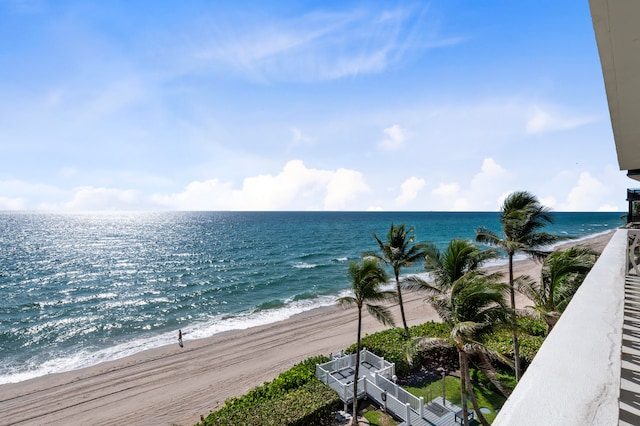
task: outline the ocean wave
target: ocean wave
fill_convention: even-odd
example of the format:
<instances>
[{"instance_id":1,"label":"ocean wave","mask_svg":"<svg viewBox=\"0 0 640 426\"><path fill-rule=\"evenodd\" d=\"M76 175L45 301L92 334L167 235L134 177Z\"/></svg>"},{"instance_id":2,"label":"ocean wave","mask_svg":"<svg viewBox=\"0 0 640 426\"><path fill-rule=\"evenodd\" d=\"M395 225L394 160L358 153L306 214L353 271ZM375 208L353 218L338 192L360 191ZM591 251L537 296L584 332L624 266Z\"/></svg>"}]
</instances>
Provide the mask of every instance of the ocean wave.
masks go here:
<instances>
[{"instance_id":1,"label":"ocean wave","mask_svg":"<svg viewBox=\"0 0 640 426\"><path fill-rule=\"evenodd\" d=\"M319 266L318 264L312 264L304 262L298 262L293 264L293 267L299 269L310 269L315 268Z\"/></svg>"},{"instance_id":2,"label":"ocean wave","mask_svg":"<svg viewBox=\"0 0 640 426\"><path fill-rule=\"evenodd\" d=\"M546 247L549 250L553 250L563 245L568 243L575 244L579 244L608 234L614 232L615 229L610 228L603 231L592 233L575 238L565 239L557 242Z\"/></svg>"},{"instance_id":3,"label":"ocean wave","mask_svg":"<svg viewBox=\"0 0 640 426\"><path fill-rule=\"evenodd\" d=\"M315 308L332 305L339 296L350 294L347 261L358 259L363 250L376 249L370 236L373 229L383 231L391 220L406 221L443 247L454 233L473 240L475 232L446 227L449 219L462 226L470 214L357 214L357 222L352 214L294 214L305 221L300 226L275 228L267 225L274 215L270 213L252 215L249 222L244 214L232 213L222 215L229 223L215 225L216 233L208 233L217 214L154 214L148 222L144 214L124 224L109 217L35 215L37 227L29 216L2 214L12 226L6 227L2 248L7 253L26 253L23 257L7 256L0 261L0 296L9 308L5 314L7 329L0 344L5 349L0 367L0 383L83 367L156 347L175 343L178 327L184 331L186 340L276 322ZM593 226L601 215L558 215L565 220L553 232L582 236L605 228ZM497 222L497 214L471 214L487 226ZM20 235L30 234L43 251L21 243ZM402 270L404 274L424 274L421 264ZM155 246L140 250L140 241L155 241ZM341 229L337 241L334 233L318 241L330 229ZM620 220L603 217L603 222L613 228ZM85 226L90 218L101 226ZM395 289L395 283L391 280L384 289ZM508 261L503 258L494 262L504 265ZM65 318L76 318L72 324Z\"/></svg>"},{"instance_id":4,"label":"ocean wave","mask_svg":"<svg viewBox=\"0 0 640 426\"><path fill-rule=\"evenodd\" d=\"M50 374L74 370L121 358L147 350L169 345L175 343L176 337L176 331L150 334L115 345L111 347L93 351L85 349L57 354L53 358L44 360L36 358L18 364L12 363L0 368L0 384L13 383ZM342 290L336 294L316 296L312 298L296 297L282 301L265 302L252 311L239 314L226 314L216 315L204 321L181 326L185 343L189 340L211 337L220 333L236 330L241 330L282 321L296 315L316 309L335 305L338 298L350 294L349 290Z\"/></svg>"}]
</instances>

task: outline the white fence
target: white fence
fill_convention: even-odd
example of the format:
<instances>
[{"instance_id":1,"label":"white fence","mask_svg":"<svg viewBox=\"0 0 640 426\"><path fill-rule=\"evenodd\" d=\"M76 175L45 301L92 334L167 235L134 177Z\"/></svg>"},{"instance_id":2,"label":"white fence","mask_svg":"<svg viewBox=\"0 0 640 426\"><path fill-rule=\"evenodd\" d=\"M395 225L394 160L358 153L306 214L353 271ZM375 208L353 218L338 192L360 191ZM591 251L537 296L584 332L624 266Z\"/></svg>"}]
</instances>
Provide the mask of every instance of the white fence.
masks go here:
<instances>
[{"instance_id":1,"label":"white fence","mask_svg":"<svg viewBox=\"0 0 640 426\"><path fill-rule=\"evenodd\" d=\"M408 425L431 424L425 421L425 406L423 397L418 398L405 390L394 382L395 365L386 361L363 348L361 352L361 364L367 365L357 384L358 399L367 396L378 404L404 421ZM353 402L353 380L346 379L342 381L333 374L343 370L355 367L355 354L340 357L316 366L316 377L338 392L343 402L347 404Z\"/></svg>"}]
</instances>

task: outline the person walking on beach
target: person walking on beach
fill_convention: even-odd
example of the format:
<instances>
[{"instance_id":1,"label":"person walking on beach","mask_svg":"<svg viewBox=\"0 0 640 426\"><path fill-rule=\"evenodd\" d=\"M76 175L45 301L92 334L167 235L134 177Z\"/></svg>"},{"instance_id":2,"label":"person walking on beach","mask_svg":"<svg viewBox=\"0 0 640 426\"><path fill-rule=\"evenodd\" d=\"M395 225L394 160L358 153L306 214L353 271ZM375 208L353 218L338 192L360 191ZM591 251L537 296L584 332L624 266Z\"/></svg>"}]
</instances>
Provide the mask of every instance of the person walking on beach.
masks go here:
<instances>
[{"instance_id":1,"label":"person walking on beach","mask_svg":"<svg viewBox=\"0 0 640 426\"><path fill-rule=\"evenodd\" d=\"M179 332L178 337L179 346L182 347L183 347L182 333L180 328Z\"/></svg>"}]
</instances>

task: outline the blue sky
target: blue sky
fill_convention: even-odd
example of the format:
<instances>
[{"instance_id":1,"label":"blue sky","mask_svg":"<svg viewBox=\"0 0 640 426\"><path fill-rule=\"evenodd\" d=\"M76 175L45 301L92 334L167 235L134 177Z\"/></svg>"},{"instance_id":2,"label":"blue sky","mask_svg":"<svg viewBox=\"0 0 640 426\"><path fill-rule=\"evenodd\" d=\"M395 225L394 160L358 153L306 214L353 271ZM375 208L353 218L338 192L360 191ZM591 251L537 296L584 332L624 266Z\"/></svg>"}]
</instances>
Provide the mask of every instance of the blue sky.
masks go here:
<instances>
[{"instance_id":1,"label":"blue sky","mask_svg":"<svg viewBox=\"0 0 640 426\"><path fill-rule=\"evenodd\" d=\"M496 211L505 195L514 190L529 190L555 211L626 211L626 187L634 185L618 167L598 54L587 1L469 1L443 0L427 2L354 1L291 2L235 1L78 1L0 0L0 210L381 210L385 211L442 210Z\"/></svg>"}]
</instances>

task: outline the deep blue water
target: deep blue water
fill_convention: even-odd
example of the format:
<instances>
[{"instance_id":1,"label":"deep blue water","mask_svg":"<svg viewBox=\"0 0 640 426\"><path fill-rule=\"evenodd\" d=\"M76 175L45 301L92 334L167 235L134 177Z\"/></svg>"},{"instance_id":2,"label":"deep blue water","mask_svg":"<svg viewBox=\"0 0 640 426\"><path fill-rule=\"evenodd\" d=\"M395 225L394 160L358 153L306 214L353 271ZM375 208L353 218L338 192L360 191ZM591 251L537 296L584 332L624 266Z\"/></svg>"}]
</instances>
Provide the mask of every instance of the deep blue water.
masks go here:
<instances>
[{"instance_id":1,"label":"deep blue water","mask_svg":"<svg viewBox=\"0 0 640 426\"><path fill-rule=\"evenodd\" d=\"M182 329L186 340L277 321L313 308L330 305L348 289L347 267L350 261L359 259L360 252L378 249L372 231L383 239L392 221L415 227L416 240L444 245L454 237L474 239L476 227L485 226L499 231L497 213L460 213L438 212L419 213L299 212L199 212L60 214L0 212L0 383L14 382L50 373L74 369L175 342L178 328ZM555 213L555 224L547 228L549 232L580 238L613 229L622 224L621 213Z\"/></svg>"}]
</instances>

